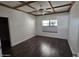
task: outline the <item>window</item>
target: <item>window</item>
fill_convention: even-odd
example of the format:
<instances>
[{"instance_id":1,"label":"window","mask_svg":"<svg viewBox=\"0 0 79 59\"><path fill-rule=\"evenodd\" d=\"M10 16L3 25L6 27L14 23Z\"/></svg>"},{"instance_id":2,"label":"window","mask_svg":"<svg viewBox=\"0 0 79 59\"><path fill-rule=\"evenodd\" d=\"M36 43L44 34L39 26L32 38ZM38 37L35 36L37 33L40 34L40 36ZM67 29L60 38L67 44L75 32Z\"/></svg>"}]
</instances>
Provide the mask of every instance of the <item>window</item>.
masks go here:
<instances>
[{"instance_id":1,"label":"window","mask_svg":"<svg viewBox=\"0 0 79 59\"><path fill-rule=\"evenodd\" d=\"M42 20L42 31L44 32L57 33L57 27L58 23L57 25L57 20Z\"/></svg>"},{"instance_id":2,"label":"window","mask_svg":"<svg viewBox=\"0 0 79 59\"><path fill-rule=\"evenodd\" d=\"M57 20L43 20L42 22L42 26L57 26Z\"/></svg>"},{"instance_id":3,"label":"window","mask_svg":"<svg viewBox=\"0 0 79 59\"><path fill-rule=\"evenodd\" d=\"M43 20L42 22L42 26L49 26L49 20Z\"/></svg>"},{"instance_id":4,"label":"window","mask_svg":"<svg viewBox=\"0 0 79 59\"><path fill-rule=\"evenodd\" d=\"M50 26L57 26L57 20L49 20L50 22Z\"/></svg>"}]
</instances>

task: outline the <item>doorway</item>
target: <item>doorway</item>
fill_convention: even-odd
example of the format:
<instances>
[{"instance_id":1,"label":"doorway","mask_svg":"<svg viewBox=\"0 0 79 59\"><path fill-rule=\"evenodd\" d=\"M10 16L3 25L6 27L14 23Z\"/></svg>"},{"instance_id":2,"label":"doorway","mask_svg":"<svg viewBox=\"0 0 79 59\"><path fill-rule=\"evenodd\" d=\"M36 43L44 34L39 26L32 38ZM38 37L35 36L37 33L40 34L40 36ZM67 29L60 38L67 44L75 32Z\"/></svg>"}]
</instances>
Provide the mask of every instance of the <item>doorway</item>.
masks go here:
<instances>
[{"instance_id":1,"label":"doorway","mask_svg":"<svg viewBox=\"0 0 79 59\"><path fill-rule=\"evenodd\" d=\"M11 47L10 38L9 31L8 18L6 17L0 17L0 38L1 44L2 56L11 56Z\"/></svg>"}]
</instances>

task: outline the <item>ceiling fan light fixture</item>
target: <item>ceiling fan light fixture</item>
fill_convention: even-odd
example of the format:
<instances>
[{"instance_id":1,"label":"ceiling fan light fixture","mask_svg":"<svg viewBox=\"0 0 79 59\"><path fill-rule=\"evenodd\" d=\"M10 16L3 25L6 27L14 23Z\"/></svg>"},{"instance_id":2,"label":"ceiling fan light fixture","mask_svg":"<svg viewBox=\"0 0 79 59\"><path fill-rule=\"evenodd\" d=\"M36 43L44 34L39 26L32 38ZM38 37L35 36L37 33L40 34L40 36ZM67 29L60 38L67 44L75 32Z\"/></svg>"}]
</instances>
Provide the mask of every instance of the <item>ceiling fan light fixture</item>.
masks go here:
<instances>
[{"instance_id":1,"label":"ceiling fan light fixture","mask_svg":"<svg viewBox=\"0 0 79 59\"><path fill-rule=\"evenodd\" d=\"M44 14L46 13L44 9L39 9L39 14L45 15Z\"/></svg>"}]
</instances>

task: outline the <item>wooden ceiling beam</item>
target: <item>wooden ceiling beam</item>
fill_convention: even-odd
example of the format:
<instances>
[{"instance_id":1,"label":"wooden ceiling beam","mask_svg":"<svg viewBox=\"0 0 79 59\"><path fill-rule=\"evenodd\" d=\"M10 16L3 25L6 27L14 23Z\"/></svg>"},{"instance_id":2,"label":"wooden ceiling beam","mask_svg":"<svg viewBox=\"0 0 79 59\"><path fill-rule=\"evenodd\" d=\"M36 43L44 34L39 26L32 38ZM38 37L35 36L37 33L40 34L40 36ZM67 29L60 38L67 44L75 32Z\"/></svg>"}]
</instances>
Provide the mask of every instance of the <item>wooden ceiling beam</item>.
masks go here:
<instances>
[{"instance_id":1,"label":"wooden ceiling beam","mask_svg":"<svg viewBox=\"0 0 79 59\"><path fill-rule=\"evenodd\" d=\"M25 5L25 3L23 3L14 7L14 8L18 8L26 5L27 4L29 4L36 2L37 1L28 1L28 3L27 1Z\"/></svg>"},{"instance_id":2,"label":"wooden ceiling beam","mask_svg":"<svg viewBox=\"0 0 79 59\"><path fill-rule=\"evenodd\" d=\"M35 10L38 10L36 9L25 2L21 1L20 2L22 3Z\"/></svg>"},{"instance_id":3,"label":"wooden ceiling beam","mask_svg":"<svg viewBox=\"0 0 79 59\"><path fill-rule=\"evenodd\" d=\"M72 4L64 4L66 5L62 5L54 7L54 8L65 7L66 6L70 6Z\"/></svg>"},{"instance_id":4,"label":"wooden ceiling beam","mask_svg":"<svg viewBox=\"0 0 79 59\"><path fill-rule=\"evenodd\" d=\"M68 6L72 5L70 4L64 4L66 5L62 5L53 7L54 8L58 8ZM46 8L46 10L50 9L52 8Z\"/></svg>"},{"instance_id":5,"label":"wooden ceiling beam","mask_svg":"<svg viewBox=\"0 0 79 59\"><path fill-rule=\"evenodd\" d=\"M72 1L70 7L69 6L68 11L70 11L75 2L76 1Z\"/></svg>"},{"instance_id":6,"label":"wooden ceiling beam","mask_svg":"<svg viewBox=\"0 0 79 59\"><path fill-rule=\"evenodd\" d=\"M48 1L48 2L51 7L51 8L55 14L55 12L54 7L52 5L50 1Z\"/></svg>"},{"instance_id":7,"label":"wooden ceiling beam","mask_svg":"<svg viewBox=\"0 0 79 59\"><path fill-rule=\"evenodd\" d=\"M48 9L52 9L54 12L52 13L48 13L44 15L46 15L59 13L69 12L70 11L72 7L75 2L76 1L73 1L69 4L67 4L59 6L53 7L50 1L49 2L49 3L51 7L52 8L46 8ZM18 9L7 5L2 3L0 3L0 5L5 7L19 11L33 15L37 16L41 16L42 15L38 15L32 14L32 12L36 12L37 11L28 12L21 10ZM64 7L65 6L70 6L67 11L65 11L55 12L55 11L54 8ZM29 3L23 2L22 1L20 2L24 4L22 5L27 5L32 8L36 10L36 9L28 4ZM33 2L28 2L31 3Z\"/></svg>"},{"instance_id":8,"label":"wooden ceiling beam","mask_svg":"<svg viewBox=\"0 0 79 59\"><path fill-rule=\"evenodd\" d=\"M68 4L63 5L52 7L54 8L58 8L62 7L69 6L72 4L70 3ZM32 12L28 12L31 13L36 12L38 11L30 11ZM52 9L50 8L46 8L46 10Z\"/></svg>"},{"instance_id":9,"label":"wooden ceiling beam","mask_svg":"<svg viewBox=\"0 0 79 59\"><path fill-rule=\"evenodd\" d=\"M52 7L54 8L58 8L62 7L69 6L72 4L70 3L68 4L63 5ZM46 8L46 10L52 9L50 8ZM33 12L28 12L30 13L35 12L37 11L31 11Z\"/></svg>"},{"instance_id":10,"label":"wooden ceiling beam","mask_svg":"<svg viewBox=\"0 0 79 59\"><path fill-rule=\"evenodd\" d=\"M6 7L12 9L22 12L27 13L33 15L35 15L30 13L29 13L22 10L16 9L5 4L1 3L0 2L0 6Z\"/></svg>"}]
</instances>

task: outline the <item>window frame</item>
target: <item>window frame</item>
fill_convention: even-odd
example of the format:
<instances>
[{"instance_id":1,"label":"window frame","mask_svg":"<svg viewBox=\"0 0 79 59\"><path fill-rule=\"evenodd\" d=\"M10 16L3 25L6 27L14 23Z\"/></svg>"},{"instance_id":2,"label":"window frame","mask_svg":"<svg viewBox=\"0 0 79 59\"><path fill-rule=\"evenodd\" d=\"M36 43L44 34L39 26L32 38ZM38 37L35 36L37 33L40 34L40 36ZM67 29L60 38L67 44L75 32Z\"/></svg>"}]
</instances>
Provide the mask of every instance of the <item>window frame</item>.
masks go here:
<instances>
[{"instance_id":1,"label":"window frame","mask_svg":"<svg viewBox=\"0 0 79 59\"><path fill-rule=\"evenodd\" d=\"M48 20L49 21L49 26L45 26L45 27L57 27L57 26L52 26L50 25L51 24L51 20ZM43 22L42 22L42 26L43 26ZM44 20L41 20L44 21ZM57 23L59 23L57 22ZM57 25L59 25L57 24Z\"/></svg>"}]
</instances>

